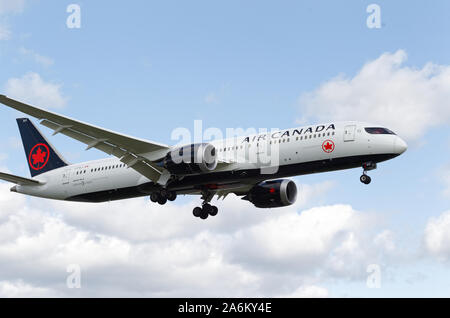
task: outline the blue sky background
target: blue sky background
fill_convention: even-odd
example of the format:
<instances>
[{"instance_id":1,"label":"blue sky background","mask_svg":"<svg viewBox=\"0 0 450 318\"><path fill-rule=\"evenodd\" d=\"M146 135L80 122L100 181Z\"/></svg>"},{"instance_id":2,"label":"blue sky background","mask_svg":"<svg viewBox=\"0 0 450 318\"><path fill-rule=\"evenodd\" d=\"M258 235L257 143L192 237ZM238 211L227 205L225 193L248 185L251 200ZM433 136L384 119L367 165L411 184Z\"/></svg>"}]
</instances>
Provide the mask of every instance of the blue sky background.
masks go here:
<instances>
[{"instance_id":1,"label":"blue sky background","mask_svg":"<svg viewBox=\"0 0 450 318\"><path fill-rule=\"evenodd\" d=\"M170 135L175 127L193 128L193 120L202 119L204 127L252 127L281 128L294 127L302 116L299 97L341 74L351 78L368 62L376 59L384 53L403 49L409 56L404 66L421 69L428 61L440 65L450 65L449 19L450 1L375 1L381 7L382 29L369 29L366 25L368 1L116 1L80 1L82 22L82 29L67 29L66 24L66 8L70 1L47 1L29 0L21 11L0 13L0 24L8 28L12 34L8 40L0 41L0 86L2 92L9 78L20 78L29 72L38 73L44 81L60 85L60 92L67 100L65 107L54 111L120 132L173 145ZM349 204L356 210L376 214L382 218L384 227L394 231L398 246L411 251L409 256L392 263L381 264L385 271L381 289L367 289L364 279L329 279L321 284L334 296L450 296L450 269L447 262L421 255L422 235L428 220L449 210L449 198L443 194L444 184L440 177L444 168L449 165L450 132L448 119L445 124L429 128L420 138L409 142L411 148L399 158L379 165L379 169L371 172L373 183L367 187L359 183L359 169L294 178L298 185L332 181L335 186L323 196L306 205L305 209L316 205ZM0 138L3 148L0 152L8 156L0 163L17 175L29 176L22 150L17 144L19 133L14 119L22 115L3 106L1 110ZM84 153L84 146L63 136L51 137L51 141L73 163L105 157L95 149ZM54 60L52 65L43 65L19 52L22 47Z\"/></svg>"}]
</instances>

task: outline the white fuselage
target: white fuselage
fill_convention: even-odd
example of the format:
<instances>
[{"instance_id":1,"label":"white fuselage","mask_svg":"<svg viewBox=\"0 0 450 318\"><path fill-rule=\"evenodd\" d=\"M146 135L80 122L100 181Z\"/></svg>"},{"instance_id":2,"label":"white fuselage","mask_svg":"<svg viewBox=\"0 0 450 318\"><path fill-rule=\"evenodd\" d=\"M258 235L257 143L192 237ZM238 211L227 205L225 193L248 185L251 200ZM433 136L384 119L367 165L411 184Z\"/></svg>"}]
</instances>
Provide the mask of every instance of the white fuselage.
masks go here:
<instances>
[{"instance_id":1,"label":"white fuselage","mask_svg":"<svg viewBox=\"0 0 450 318\"><path fill-rule=\"evenodd\" d=\"M389 155L385 160L395 157L406 150L406 144L402 139L393 134L370 134L363 128L376 126L358 122L339 122L339 123L308 126L295 128L272 133L240 137L209 142L216 147L218 159L229 164L219 167L210 174L275 167L273 174L265 174L264 179L272 179L279 176L279 170L285 176L335 170L346 168L345 158L370 158L376 162L379 155ZM151 181L134 170L129 168L118 159L111 158L71 165L39 175L35 179L44 183L39 186L15 186L12 191L34 196L59 200L64 200L93 193L106 193L121 190L122 192L151 183ZM328 168L321 170L316 168L306 171L309 163L326 163ZM341 166L333 166L332 161L341 162ZM356 164L352 161L348 167L355 167L362 162ZM135 196L141 196L147 192L143 191ZM273 149L275 143L277 148L274 153ZM326 144L327 139L332 142ZM212 183L210 178L207 183Z\"/></svg>"}]
</instances>

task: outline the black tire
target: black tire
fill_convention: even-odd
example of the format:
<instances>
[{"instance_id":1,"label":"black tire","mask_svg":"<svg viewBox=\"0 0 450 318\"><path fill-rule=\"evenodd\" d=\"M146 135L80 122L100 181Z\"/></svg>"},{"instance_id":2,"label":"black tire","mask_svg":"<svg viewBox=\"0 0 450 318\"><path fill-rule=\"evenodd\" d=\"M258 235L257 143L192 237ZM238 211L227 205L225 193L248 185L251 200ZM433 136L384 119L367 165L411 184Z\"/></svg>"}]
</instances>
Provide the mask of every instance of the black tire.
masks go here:
<instances>
[{"instance_id":1,"label":"black tire","mask_svg":"<svg viewBox=\"0 0 450 318\"><path fill-rule=\"evenodd\" d=\"M167 200L168 199L164 197L160 197L158 200L158 202L161 206L162 205L166 204Z\"/></svg>"},{"instance_id":2,"label":"black tire","mask_svg":"<svg viewBox=\"0 0 450 318\"><path fill-rule=\"evenodd\" d=\"M169 194L169 191L165 189L161 189L160 194L160 196L167 199Z\"/></svg>"},{"instance_id":3,"label":"black tire","mask_svg":"<svg viewBox=\"0 0 450 318\"><path fill-rule=\"evenodd\" d=\"M207 203L202 206L202 210L207 214L209 214L212 209L212 206L209 204Z\"/></svg>"},{"instance_id":4,"label":"black tire","mask_svg":"<svg viewBox=\"0 0 450 318\"><path fill-rule=\"evenodd\" d=\"M370 176L367 176L367 178L365 184L367 184L367 185L371 183L371 179Z\"/></svg>"},{"instance_id":5,"label":"black tire","mask_svg":"<svg viewBox=\"0 0 450 318\"><path fill-rule=\"evenodd\" d=\"M152 192L154 193L151 193L150 198L150 200L154 203L158 202L159 196L160 195L156 192Z\"/></svg>"},{"instance_id":6,"label":"black tire","mask_svg":"<svg viewBox=\"0 0 450 318\"><path fill-rule=\"evenodd\" d=\"M208 218L209 215L208 212L204 211L206 210L204 209L201 210L200 218L204 220Z\"/></svg>"},{"instance_id":7,"label":"black tire","mask_svg":"<svg viewBox=\"0 0 450 318\"><path fill-rule=\"evenodd\" d=\"M363 184L367 184L367 179L370 177L368 176L363 174L362 176L361 174L360 180Z\"/></svg>"},{"instance_id":8,"label":"black tire","mask_svg":"<svg viewBox=\"0 0 450 318\"><path fill-rule=\"evenodd\" d=\"M202 213L202 209L199 207L195 207L193 210L193 215L196 217L200 217L201 213Z\"/></svg>"},{"instance_id":9,"label":"black tire","mask_svg":"<svg viewBox=\"0 0 450 318\"><path fill-rule=\"evenodd\" d=\"M215 206L211 206L211 208L209 212L209 215L214 216L216 216L218 213L218 208Z\"/></svg>"},{"instance_id":10,"label":"black tire","mask_svg":"<svg viewBox=\"0 0 450 318\"><path fill-rule=\"evenodd\" d=\"M170 201L175 201L177 197L177 196L176 192L172 191L171 190L168 194L167 199Z\"/></svg>"}]
</instances>

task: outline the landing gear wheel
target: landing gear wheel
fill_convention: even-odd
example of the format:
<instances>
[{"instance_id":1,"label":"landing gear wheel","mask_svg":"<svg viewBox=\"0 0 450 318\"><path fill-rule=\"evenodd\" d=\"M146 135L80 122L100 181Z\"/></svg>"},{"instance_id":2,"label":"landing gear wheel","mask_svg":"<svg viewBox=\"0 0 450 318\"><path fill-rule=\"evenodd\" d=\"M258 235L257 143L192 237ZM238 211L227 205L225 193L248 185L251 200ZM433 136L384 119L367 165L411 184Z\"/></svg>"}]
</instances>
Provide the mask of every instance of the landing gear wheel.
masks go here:
<instances>
[{"instance_id":1,"label":"landing gear wheel","mask_svg":"<svg viewBox=\"0 0 450 318\"><path fill-rule=\"evenodd\" d=\"M212 206L209 204L207 203L203 205L202 209L205 213L209 215L211 210L212 210Z\"/></svg>"},{"instance_id":2,"label":"landing gear wheel","mask_svg":"<svg viewBox=\"0 0 450 318\"><path fill-rule=\"evenodd\" d=\"M195 207L193 210L193 215L196 217L200 217L201 213L202 213L202 209L199 207Z\"/></svg>"},{"instance_id":3,"label":"landing gear wheel","mask_svg":"<svg viewBox=\"0 0 450 318\"><path fill-rule=\"evenodd\" d=\"M168 200L171 201L176 201L174 200L178 197L177 196L176 192L172 191L169 191L167 197Z\"/></svg>"},{"instance_id":4,"label":"landing gear wheel","mask_svg":"<svg viewBox=\"0 0 450 318\"><path fill-rule=\"evenodd\" d=\"M370 176L364 174L360 177L360 181L365 184L367 185L371 183L371 179Z\"/></svg>"},{"instance_id":5,"label":"landing gear wheel","mask_svg":"<svg viewBox=\"0 0 450 318\"><path fill-rule=\"evenodd\" d=\"M215 206L211 206L211 210L209 211L209 215L214 216L216 216L218 213L218 208Z\"/></svg>"},{"instance_id":6,"label":"landing gear wheel","mask_svg":"<svg viewBox=\"0 0 450 318\"><path fill-rule=\"evenodd\" d=\"M157 202L161 205L162 205L166 204L167 200L167 198L160 196Z\"/></svg>"},{"instance_id":7,"label":"landing gear wheel","mask_svg":"<svg viewBox=\"0 0 450 318\"><path fill-rule=\"evenodd\" d=\"M204 220L208 218L209 215L207 211L203 208L202 210L201 208L200 218Z\"/></svg>"},{"instance_id":8,"label":"landing gear wheel","mask_svg":"<svg viewBox=\"0 0 450 318\"><path fill-rule=\"evenodd\" d=\"M152 194L151 192L150 199L151 201L155 203L158 202L159 197L160 197L158 193L157 192L153 192Z\"/></svg>"}]
</instances>

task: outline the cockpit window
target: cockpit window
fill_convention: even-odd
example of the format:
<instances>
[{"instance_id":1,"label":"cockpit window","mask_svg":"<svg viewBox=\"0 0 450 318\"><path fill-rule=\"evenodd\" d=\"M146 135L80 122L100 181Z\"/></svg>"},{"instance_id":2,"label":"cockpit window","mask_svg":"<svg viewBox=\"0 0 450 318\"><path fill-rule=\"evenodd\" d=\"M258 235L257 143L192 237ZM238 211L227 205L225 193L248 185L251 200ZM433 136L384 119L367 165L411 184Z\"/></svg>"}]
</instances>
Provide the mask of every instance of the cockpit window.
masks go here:
<instances>
[{"instance_id":1,"label":"cockpit window","mask_svg":"<svg viewBox=\"0 0 450 318\"><path fill-rule=\"evenodd\" d=\"M386 128L376 127L366 127L365 130L367 133L372 134L388 134L395 135L395 133L390 130Z\"/></svg>"}]
</instances>

